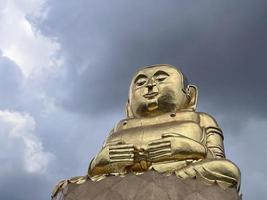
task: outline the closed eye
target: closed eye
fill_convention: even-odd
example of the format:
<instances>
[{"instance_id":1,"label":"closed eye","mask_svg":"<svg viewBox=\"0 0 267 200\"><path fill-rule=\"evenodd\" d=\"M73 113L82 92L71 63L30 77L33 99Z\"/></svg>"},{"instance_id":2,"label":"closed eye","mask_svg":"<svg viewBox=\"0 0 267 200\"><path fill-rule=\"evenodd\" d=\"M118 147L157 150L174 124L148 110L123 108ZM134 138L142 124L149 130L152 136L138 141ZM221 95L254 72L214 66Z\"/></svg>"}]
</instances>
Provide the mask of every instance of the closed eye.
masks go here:
<instances>
[{"instance_id":1,"label":"closed eye","mask_svg":"<svg viewBox=\"0 0 267 200\"><path fill-rule=\"evenodd\" d=\"M144 85L146 83L146 79L139 79L135 84L137 85L135 86L139 86L137 87Z\"/></svg>"},{"instance_id":2,"label":"closed eye","mask_svg":"<svg viewBox=\"0 0 267 200\"><path fill-rule=\"evenodd\" d=\"M159 82L161 82L165 80L168 76L160 75L157 77L156 76L156 80Z\"/></svg>"},{"instance_id":3,"label":"closed eye","mask_svg":"<svg viewBox=\"0 0 267 200\"><path fill-rule=\"evenodd\" d=\"M141 74L139 75L138 75L134 82L136 83L134 84L138 87L143 86L147 81L147 77L145 75Z\"/></svg>"},{"instance_id":4,"label":"closed eye","mask_svg":"<svg viewBox=\"0 0 267 200\"><path fill-rule=\"evenodd\" d=\"M169 77L169 74L165 73L167 72L161 71L157 71L154 75L155 79L157 82L161 82L165 80L165 79Z\"/></svg>"}]
</instances>

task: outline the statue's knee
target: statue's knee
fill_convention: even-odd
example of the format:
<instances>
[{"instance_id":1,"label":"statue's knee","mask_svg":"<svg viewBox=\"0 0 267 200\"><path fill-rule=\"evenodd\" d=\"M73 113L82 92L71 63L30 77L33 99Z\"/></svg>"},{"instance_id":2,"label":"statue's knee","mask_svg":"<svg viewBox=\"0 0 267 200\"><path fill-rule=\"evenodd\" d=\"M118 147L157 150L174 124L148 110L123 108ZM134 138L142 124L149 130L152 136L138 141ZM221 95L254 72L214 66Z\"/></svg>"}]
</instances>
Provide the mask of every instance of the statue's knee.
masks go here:
<instances>
[{"instance_id":1,"label":"statue's knee","mask_svg":"<svg viewBox=\"0 0 267 200\"><path fill-rule=\"evenodd\" d=\"M217 174L219 174L227 176L236 179L239 183L240 179L240 171L238 167L232 162L226 159L213 159L215 160L210 160L206 162L203 163L203 167Z\"/></svg>"}]
</instances>

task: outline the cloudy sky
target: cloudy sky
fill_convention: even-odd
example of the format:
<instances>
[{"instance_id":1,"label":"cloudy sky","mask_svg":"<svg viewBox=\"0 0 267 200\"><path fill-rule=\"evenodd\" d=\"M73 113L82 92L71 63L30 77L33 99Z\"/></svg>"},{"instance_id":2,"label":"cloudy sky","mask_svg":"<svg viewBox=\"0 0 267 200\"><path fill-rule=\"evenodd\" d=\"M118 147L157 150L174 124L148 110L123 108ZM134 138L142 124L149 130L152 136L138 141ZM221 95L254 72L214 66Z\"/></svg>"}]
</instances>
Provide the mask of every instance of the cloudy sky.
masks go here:
<instances>
[{"instance_id":1,"label":"cloudy sky","mask_svg":"<svg viewBox=\"0 0 267 200\"><path fill-rule=\"evenodd\" d=\"M167 63L177 66L187 75L189 82L198 85L200 93L198 110L208 112L216 118L224 132L227 157L240 166L242 174L242 192L245 200L266 199L267 177L266 145L267 135L267 92L266 88L267 60L267 0L244 0L224 1L204 0L200 1L184 0L169 0L165 1L155 0L133 1L118 0L110 1L84 0L0 0L0 189L0 199L17 200L48 200L52 189L59 180L69 177L85 174L90 160L100 148L105 137L117 121L124 117L124 106L127 99L128 88L132 75L140 66L158 63Z\"/></svg>"}]
</instances>

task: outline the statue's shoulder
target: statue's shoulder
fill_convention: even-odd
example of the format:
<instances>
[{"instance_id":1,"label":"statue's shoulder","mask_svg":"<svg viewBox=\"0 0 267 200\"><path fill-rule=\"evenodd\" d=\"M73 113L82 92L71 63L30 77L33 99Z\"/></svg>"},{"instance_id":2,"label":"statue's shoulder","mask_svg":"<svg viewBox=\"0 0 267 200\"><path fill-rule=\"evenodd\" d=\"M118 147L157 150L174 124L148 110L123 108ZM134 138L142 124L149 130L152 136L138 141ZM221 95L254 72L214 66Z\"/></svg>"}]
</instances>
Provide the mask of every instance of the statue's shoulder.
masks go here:
<instances>
[{"instance_id":1,"label":"statue's shoulder","mask_svg":"<svg viewBox=\"0 0 267 200\"><path fill-rule=\"evenodd\" d=\"M197 112L198 115L200 120L200 125L203 125L203 127L210 126L215 127L219 127L218 123L217 122L214 117L213 118L210 114L203 112Z\"/></svg>"},{"instance_id":2,"label":"statue's shoulder","mask_svg":"<svg viewBox=\"0 0 267 200\"><path fill-rule=\"evenodd\" d=\"M52 200L55 196L56 197L59 192L63 192L64 189L70 184L81 184L87 181L90 178L87 176L76 176L78 177L73 177L69 179L62 180L54 187L52 192L51 195Z\"/></svg>"},{"instance_id":3,"label":"statue's shoulder","mask_svg":"<svg viewBox=\"0 0 267 200\"><path fill-rule=\"evenodd\" d=\"M221 136L223 133L216 120L209 114L202 112L198 112L198 113L200 120L200 126L205 128L208 131L206 132L210 132L208 130L217 132L217 134L218 132Z\"/></svg>"}]
</instances>

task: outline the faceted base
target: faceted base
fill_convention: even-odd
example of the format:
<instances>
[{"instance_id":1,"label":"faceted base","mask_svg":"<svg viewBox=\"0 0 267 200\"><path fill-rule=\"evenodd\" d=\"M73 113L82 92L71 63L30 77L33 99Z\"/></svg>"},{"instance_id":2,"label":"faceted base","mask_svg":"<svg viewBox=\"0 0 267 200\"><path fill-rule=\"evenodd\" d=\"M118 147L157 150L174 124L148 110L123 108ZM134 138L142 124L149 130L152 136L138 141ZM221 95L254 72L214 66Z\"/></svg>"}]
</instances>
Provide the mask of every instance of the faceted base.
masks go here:
<instances>
[{"instance_id":1,"label":"faceted base","mask_svg":"<svg viewBox=\"0 0 267 200\"><path fill-rule=\"evenodd\" d=\"M129 174L124 177L112 176L106 178L97 182L95 182L88 180L82 184L76 184L70 183L65 187L59 191L53 200L241 200L241 198L236 190L232 188L225 190L215 184L211 186L206 184L201 181L196 179L186 180L182 180L173 175L168 176L152 171L139 175Z\"/></svg>"}]
</instances>

